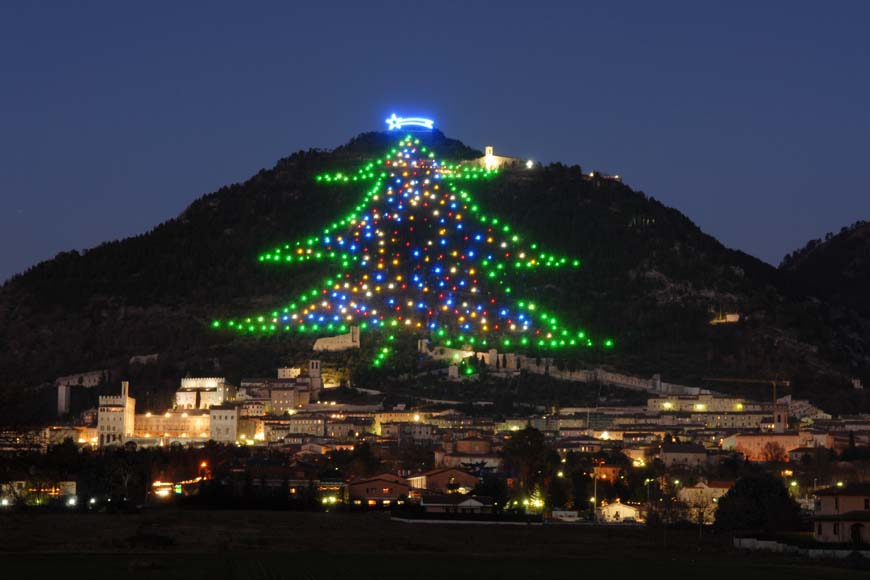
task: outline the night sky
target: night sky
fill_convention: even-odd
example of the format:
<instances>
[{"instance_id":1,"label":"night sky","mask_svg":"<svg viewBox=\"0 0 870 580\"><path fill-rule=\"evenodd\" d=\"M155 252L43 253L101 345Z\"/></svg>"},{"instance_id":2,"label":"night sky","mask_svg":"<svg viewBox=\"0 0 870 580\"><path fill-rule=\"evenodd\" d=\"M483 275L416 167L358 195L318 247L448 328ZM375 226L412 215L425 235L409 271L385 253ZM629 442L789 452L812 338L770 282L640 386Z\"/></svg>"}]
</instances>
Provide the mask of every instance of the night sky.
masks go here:
<instances>
[{"instance_id":1,"label":"night sky","mask_svg":"<svg viewBox=\"0 0 870 580\"><path fill-rule=\"evenodd\" d=\"M867 179L870 127L870 2L652 2L646 1L583 7L577 2L497 2L317 3L317 7L261 2L204 2L2 3L0 16L0 281L58 252L140 233L175 215L199 196L246 177L301 148L338 146L362 131L380 129L389 113L432 115L445 133L478 148L491 143L500 154L581 164L585 169L620 174L628 184L680 210L720 241L777 265L784 254L825 233L870 216Z\"/></svg>"}]
</instances>

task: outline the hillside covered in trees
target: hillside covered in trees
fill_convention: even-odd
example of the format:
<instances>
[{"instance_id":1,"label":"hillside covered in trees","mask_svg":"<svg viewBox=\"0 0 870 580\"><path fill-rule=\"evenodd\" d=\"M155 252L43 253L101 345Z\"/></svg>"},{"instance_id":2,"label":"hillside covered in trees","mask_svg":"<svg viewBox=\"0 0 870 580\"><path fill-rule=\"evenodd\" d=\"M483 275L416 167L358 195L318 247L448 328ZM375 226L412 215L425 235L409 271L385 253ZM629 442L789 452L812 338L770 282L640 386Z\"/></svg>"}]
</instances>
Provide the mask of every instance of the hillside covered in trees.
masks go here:
<instances>
[{"instance_id":1,"label":"hillside covered in trees","mask_svg":"<svg viewBox=\"0 0 870 580\"><path fill-rule=\"evenodd\" d=\"M659 372L667 380L726 390L737 386L704 382L706 377L792 378L794 396L808 397L834 412L870 408L868 398L850 387L851 377L867 378L870 332L832 303L843 299L843 285L813 286L821 267L867 285L868 260L851 263L812 258L829 243L800 253L778 270L746 254L727 249L679 212L617 181L570 165L555 164L542 167L509 169L490 181L475 181L467 186L481 205L556 252L581 257L583 267L553 275L518 273L515 281L563 318L618 341L613 351L565 351L557 355L573 365L602 365L647 376ZM267 310L319 281L326 271L315 263L278 268L258 263L257 254L265 249L316 232L355 205L364 193L354 186L317 184L313 176L324 171L348 171L388 150L396 136L369 132L332 151L312 150L297 152L239 184L230 185L195 201L180 215L141 235L107 243L86 252L65 252L10 279L0 289L0 407L19 420L49 411L47 386L59 375L101 368L152 386L157 398L186 374L225 374L231 377L272 373L275 366L305 357L313 338L239 336L211 330L210 319ZM436 131L422 138L441 156L459 162L482 154ZM739 324L710 325L711 318L722 311L741 313ZM158 362L147 369L130 366L130 356L158 354ZM857 293L848 306L866 317ZM363 373L357 380L376 381L378 376ZM757 389L743 394L767 397ZM844 245L843 256L854 250Z\"/></svg>"}]
</instances>

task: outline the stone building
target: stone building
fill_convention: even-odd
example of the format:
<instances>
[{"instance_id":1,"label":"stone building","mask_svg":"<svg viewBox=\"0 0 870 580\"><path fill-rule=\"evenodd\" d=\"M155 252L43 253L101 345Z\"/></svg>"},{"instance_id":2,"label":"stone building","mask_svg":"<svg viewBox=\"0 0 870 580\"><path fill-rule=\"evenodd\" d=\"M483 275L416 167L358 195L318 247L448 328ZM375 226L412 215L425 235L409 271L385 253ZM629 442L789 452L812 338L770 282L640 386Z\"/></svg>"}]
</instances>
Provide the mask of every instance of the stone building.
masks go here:
<instances>
[{"instance_id":1,"label":"stone building","mask_svg":"<svg viewBox=\"0 0 870 580\"><path fill-rule=\"evenodd\" d=\"M348 333L336 336L318 338L313 345L313 351L318 352L325 351L329 352L360 348L360 328L357 326L351 326Z\"/></svg>"},{"instance_id":2,"label":"stone building","mask_svg":"<svg viewBox=\"0 0 870 580\"><path fill-rule=\"evenodd\" d=\"M175 407L179 409L201 409L206 410L212 406L219 405L235 399L236 389L222 377L205 377L201 378L182 378L180 389L176 392Z\"/></svg>"},{"instance_id":3,"label":"stone building","mask_svg":"<svg viewBox=\"0 0 870 580\"><path fill-rule=\"evenodd\" d=\"M98 424L98 446L121 445L134 435L135 419L135 399L129 396L129 383L125 381L121 383L121 395L104 395L99 397Z\"/></svg>"}]
</instances>

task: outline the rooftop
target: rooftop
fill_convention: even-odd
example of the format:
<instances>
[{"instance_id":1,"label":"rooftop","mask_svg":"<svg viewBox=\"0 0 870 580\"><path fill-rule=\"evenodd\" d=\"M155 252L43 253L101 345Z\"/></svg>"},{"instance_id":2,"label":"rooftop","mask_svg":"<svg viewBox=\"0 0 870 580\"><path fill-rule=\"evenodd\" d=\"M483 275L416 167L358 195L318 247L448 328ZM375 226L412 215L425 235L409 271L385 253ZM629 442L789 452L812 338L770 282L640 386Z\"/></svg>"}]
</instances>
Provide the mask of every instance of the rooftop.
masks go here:
<instances>
[{"instance_id":1,"label":"rooftop","mask_svg":"<svg viewBox=\"0 0 870 580\"><path fill-rule=\"evenodd\" d=\"M821 496L870 496L870 483L853 483L840 487L832 487L816 492L816 495Z\"/></svg>"}]
</instances>

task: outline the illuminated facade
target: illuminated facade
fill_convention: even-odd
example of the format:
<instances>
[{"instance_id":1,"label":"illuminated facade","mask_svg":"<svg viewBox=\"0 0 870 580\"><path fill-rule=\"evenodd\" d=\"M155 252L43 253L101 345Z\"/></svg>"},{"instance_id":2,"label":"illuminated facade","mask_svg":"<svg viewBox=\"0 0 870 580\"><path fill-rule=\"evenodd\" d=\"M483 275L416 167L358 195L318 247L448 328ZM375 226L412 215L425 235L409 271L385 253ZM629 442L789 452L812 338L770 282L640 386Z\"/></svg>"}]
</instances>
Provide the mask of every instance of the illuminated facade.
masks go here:
<instances>
[{"instance_id":1,"label":"illuminated facade","mask_svg":"<svg viewBox=\"0 0 870 580\"><path fill-rule=\"evenodd\" d=\"M844 486L836 486L816 494L818 498L814 515L814 537L818 542L833 543L870 544L870 483L857 483Z\"/></svg>"},{"instance_id":2,"label":"illuminated facade","mask_svg":"<svg viewBox=\"0 0 870 580\"><path fill-rule=\"evenodd\" d=\"M174 441L183 442L193 439L208 440L210 436L210 416L207 410L199 410L183 411L177 409L163 413L152 413L136 414L135 419L135 437L141 444L166 444Z\"/></svg>"},{"instance_id":3,"label":"illuminated facade","mask_svg":"<svg viewBox=\"0 0 870 580\"><path fill-rule=\"evenodd\" d=\"M377 435L383 435L383 425L388 423L423 422L428 422L430 418L431 414L423 412L411 411L387 411L374 413L373 428L373 433Z\"/></svg>"},{"instance_id":4,"label":"illuminated facade","mask_svg":"<svg viewBox=\"0 0 870 580\"><path fill-rule=\"evenodd\" d=\"M741 398L714 395L710 394L686 395L650 398L647 402L647 410L659 412L704 413L729 413L747 411L760 411L760 405L747 402Z\"/></svg>"},{"instance_id":5,"label":"illuminated facade","mask_svg":"<svg viewBox=\"0 0 870 580\"><path fill-rule=\"evenodd\" d=\"M134 435L135 417L135 399L129 396L129 383L125 381L121 385L121 394L116 396L99 396L98 423L98 446L121 445Z\"/></svg>"},{"instance_id":6,"label":"illuminated facade","mask_svg":"<svg viewBox=\"0 0 870 580\"><path fill-rule=\"evenodd\" d=\"M307 390L298 389L294 387L288 388L274 388L270 389L270 399L267 408L267 412L271 415L283 415L294 412L310 402L310 392Z\"/></svg>"},{"instance_id":7,"label":"illuminated facade","mask_svg":"<svg viewBox=\"0 0 870 580\"><path fill-rule=\"evenodd\" d=\"M182 378L180 388L175 395L175 407L179 409L201 409L206 410L212 406L221 404L235 399L235 388L228 384L224 378L209 377L205 378Z\"/></svg>"}]
</instances>

